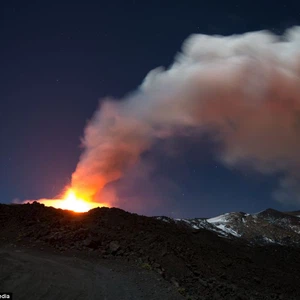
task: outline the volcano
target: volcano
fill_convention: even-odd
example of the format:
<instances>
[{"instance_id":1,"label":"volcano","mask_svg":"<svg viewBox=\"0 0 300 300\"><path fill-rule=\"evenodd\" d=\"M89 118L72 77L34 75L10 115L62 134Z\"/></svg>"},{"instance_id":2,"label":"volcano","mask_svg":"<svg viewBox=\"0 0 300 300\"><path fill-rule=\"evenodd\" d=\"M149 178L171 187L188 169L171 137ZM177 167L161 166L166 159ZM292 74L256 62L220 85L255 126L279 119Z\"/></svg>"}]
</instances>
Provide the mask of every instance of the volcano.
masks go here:
<instances>
[{"instance_id":1,"label":"volcano","mask_svg":"<svg viewBox=\"0 0 300 300\"><path fill-rule=\"evenodd\" d=\"M253 215L242 213L229 213L215 218L205 219L175 220L165 217L147 217L127 212L117 208L97 208L81 213L49 207L36 202L31 204L13 205L0 205L0 259L1 263L0 276L0 290L13 292L18 300L23 296L44 299L54 299L58 295L63 299L101 299L197 299L299 299L300 292L299 281L300 256L297 230L299 223L297 212L284 213L270 209ZM117 289L111 282L116 282L121 289ZM68 278L58 275L65 273ZM40 273L41 277L35 278Z\"/></svg>"},{"instance_id":2,"label":"volcano","mask_svg":"<svg viewBox=\"0 0 300 300\"><path fill-rule=\"evenodd\" d=\"M60 196L54 199L40 199L38 202L47 206L62 209L71 210L75 212L86 212L93 208L105 206L105 207L109 207L109 203L104 203L94 202L88 197L83 196L85 195L79 195L72 188L68 188L65 193L64 193ZM31 203L35 201L33 201L24 201L24 203Z\"/></svg>"}]
</instances>

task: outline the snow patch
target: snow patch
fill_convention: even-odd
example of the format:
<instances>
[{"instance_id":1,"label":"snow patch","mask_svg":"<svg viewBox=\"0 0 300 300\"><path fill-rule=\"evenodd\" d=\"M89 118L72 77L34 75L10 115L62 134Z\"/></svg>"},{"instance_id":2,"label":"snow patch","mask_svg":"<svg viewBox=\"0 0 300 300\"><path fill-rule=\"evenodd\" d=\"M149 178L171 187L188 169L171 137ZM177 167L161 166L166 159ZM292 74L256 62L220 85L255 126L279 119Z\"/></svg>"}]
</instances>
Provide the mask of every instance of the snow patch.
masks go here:
<instances>
[{"instance_id":1,"label":"snow patch","mask_svg":"<svg viewBox=\"0 0 300 300\"><path fill-rule=\"evenodd\" d=\"M263 237L264 240L269 243L277 243L275 241L267 237Z\"/></svg>"},{"instance_id":2,"label":"snow patch","mask_svg":"<svg viewBox=\"0 0 300 300\"><path fill-rule=\"evenodd\" d=\"M183 221L189 224L190 226L191 224L191 222L190 221L185 219L181 219L181 221Z\"/></svg>"},{"instance_id":3,"label":"snow patch","mask_svg":"<svg viewBox=\"0 0 300 300\"><path fill-rule=\"evenodd\" d=\"M291 229L298 234L300 234L300 227L298 226L290 226Z\"/></svg>"},{"instance_id":4,"label":"snow patch","mask_svg":"<svg viewBox=\"0 0 300 300\"><path fill-rule=\"evenodd\" d=\"M170 222L167 218L163 217L157 217L158 220L161 220L165 222L170 223Z\"/></svg>"},{"instance_id":5,"label":"snow patch","mask_svg":"<svg viewBox=\"0 0 300 300\"><path fill-rule=\"evenodd\" d=\"M228 233L227 233L222 230L218 228L209 228L210 231L214 231L214 232L218 233L218 236L223 237L228 237Z\"/></svg>"},{"instance_id":6,"label":"snow patch","mask_svg":"<svg viewBox=\"0 0 300 300\"><path fill-rule=\"evenodd\" d=\"M228 221L227 218L228 214L223 214L225 215L221 215L213 218L207 219L207 223L208 222L212 224L217 223L226 223Z\"/></svg>"},{"instance_id":7,"label":"snow patch","mask_svg":"<svg viewBox=\"0 0 300 300\"><path fill-rule=\"evenodd\" d=\"M237 237L241 237L241 234L238 233L231 228L227 227L223 224L218 224L220 225L214 225L218 228L225 232Z\"/></svg>"},{"instance_id":8,"label":"snow patch","mask_svg":"<svg viewBox=\"0 0 300 300\"><path fill-rule=\"evenodd\" d=\"M199 227L193 224L192 223L192 227L195 229L199 229Z\"/></svg>"}]
</instances>

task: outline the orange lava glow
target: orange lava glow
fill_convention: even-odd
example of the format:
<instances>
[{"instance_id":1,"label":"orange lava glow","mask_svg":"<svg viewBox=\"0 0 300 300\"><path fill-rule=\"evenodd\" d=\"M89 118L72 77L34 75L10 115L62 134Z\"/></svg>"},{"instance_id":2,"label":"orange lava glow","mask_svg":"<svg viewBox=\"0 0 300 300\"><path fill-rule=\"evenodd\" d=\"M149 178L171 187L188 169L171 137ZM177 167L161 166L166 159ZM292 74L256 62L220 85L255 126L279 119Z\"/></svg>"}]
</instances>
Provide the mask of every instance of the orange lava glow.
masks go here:
<instances>
[{"instance_id":1,"label":"orange lava glow","mask_svg":"<svg viewBox=\"0 0 300 300\"><path fill-rule=\"evenodd\" d=\"M56 208L68 210L71 210L75 212L86 212L93 208L107 206L105 207L109 207L110 206L106 203L102 203L89 201L89 200L82 196L78 196L73 189L69 188L65 194L62 199L42 199L38 200L38 202L43 204L46 206L50 206Z\"/></svg>"}]
</instances>

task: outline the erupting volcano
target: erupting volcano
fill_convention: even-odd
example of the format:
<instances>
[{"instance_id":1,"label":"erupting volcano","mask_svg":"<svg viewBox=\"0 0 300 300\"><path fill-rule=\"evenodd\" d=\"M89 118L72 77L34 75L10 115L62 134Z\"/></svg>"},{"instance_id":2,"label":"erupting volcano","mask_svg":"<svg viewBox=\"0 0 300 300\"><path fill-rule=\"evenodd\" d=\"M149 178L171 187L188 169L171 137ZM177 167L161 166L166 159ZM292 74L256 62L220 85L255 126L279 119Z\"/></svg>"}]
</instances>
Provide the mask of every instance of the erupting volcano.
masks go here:
<instances>
[{"instance_id":1,"label":"erupting volcano","mask_svg":"<svg viewBox=\"0 0 300 300\"><path fill-rule=\"evenodd\" d=\"M108 185L125 178L129 169L146 159L144 153L154 152L161 146L167 154L174 150L168 143L171 139L184 137L201 141L205 137L211 141L215 160L230 169L254 171L262 175L274 175L279 177L279 186L271 193L274 199L283 203L299 203L300 199L300 144L299 140L300 128L300 62L299 58L300 26L289 29L283 36L278 36L266 31L261 31L230 36L211 36L200 34L192 35L183 45L181 53L175 57L174 63L167 69L158 68L149 72L137 90L121 99L106 98L101 100L99 107L86 125L81 142L83 150L70 183L71 189L56 200L37 200L47 205L79 211L85 211L91 208L102 205L102 199L114 206L120 206L119 197L123 193ZM107 195L103 196L106 188L112 189L116 199L107 199ZM126 207L131 200L121 202L122 209ZM134 187L130 194L135 195ZM156 201L154 196L149 203Z\"/></svg>"},{"instance_id":2,"label":"erupting volcano","mask_svg":"<svg viewBox=\"0 0 300 300\"><path fill-rule=\"evenodd\" d=\"M104 206L109 207L109 203L104 203L94 202L88 197L83 196L85 195L80 195L73 190L75 189L69 188L68 188L66 192L63 194L62 198L58 197L57 199L41 199L37 201L47 206L51 206L55 208L70 210L74 211L75 212L86 212L93 208L100 207Z\"/></svg>"}]
</instances>

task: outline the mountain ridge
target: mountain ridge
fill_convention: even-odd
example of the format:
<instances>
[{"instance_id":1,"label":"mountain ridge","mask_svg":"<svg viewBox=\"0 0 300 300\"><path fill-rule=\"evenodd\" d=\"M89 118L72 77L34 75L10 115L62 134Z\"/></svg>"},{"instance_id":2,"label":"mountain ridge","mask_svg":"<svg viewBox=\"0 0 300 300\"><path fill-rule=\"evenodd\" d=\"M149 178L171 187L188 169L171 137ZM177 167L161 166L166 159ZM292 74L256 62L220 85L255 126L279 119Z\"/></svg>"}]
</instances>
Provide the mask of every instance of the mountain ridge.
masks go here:
<instances>
[{"instance_id":1,"label":"mountain ridge","mask_svg":"<svg viewBox=\"0 0 300 300\"><path fill-rule=\"evenodd\" d=\"M230 238L234 237L243 239L250 243L263 244L271 244L300 246L300 211L283 212L270 208L256 213L251 214L243 212L233 212L227 213L211 218L171 219L179 225L189 227L192 229L206 229L216 233L220 236ZM157 217L166 222L170 222L171 218L165 217Z\"/></svg>"}]
</instances>

